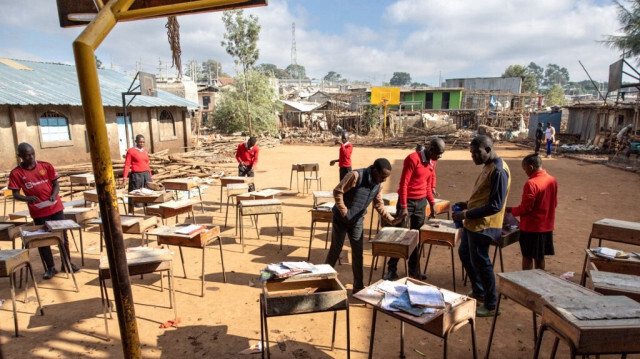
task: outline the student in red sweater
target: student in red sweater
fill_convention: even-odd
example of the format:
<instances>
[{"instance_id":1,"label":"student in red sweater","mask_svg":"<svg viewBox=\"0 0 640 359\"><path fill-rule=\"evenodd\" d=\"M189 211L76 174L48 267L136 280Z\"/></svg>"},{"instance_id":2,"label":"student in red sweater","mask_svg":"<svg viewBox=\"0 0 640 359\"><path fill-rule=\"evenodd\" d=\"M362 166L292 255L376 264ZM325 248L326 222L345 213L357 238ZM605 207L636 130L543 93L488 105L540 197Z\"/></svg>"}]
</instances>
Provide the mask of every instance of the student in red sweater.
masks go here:
<instances>
[{"instance_id":1,"label":"student in red sweater","mask_svg":"<svg viewBox=\"0 0 640 359\"><path fill-rule=\"evenodd\" d=\"M239 165L238 168L239 176L243 177L245 176L250 177L254 177L254 170L256 169L258 161L259 148L257 145L257 141L256 137L251 136L247 142L239 143L236 153L236 159ZM249 191L254 191L255 187L252 182L249 186Z\"/></svg>"},{"instance_id":2,"label":"student in red sweater","mask_svg":"<svg viewBox=\"0 0 640 359\"><path fill-rule=\"evenodd\" d=\"M520 245L523 258L522 265L523 270L533 269L534 262L537 269L545 270L545 255L554 255L553 236L555 217L555 210L557 206L557 189L558 185L556 179L550 175L541 167L542 159L536 154L532 154L525 157L522 161L522 168L529 178L524 187L521 202L517 207L507 207L506 211L521 217L520 228Z\"/></svg>"},{"instance_id":3,"label":"student in red sweater","mask_svg":"<svg viewBox=\"0 0 640 359\"><path fill-rule=\"evenodd\" d=\"M44 225L47 220L65 220L63 212L64 207L58 194L60 187L58 181L59 175L53 166L49 163L41 161L36 161L35 151L29 143L19 143L17 150L18 155L21 159L21 163L10 172L8 188L12 190L13 195L16 200L27 202L30 215L35 225ZM48 280L52 278L57 272L50 246L37 248L44 263L45 272L43 278ZM62 233L64 237L64 248L60 248L61 255L69 256L69 244L66 232ZM75 265L71 264L71 268L75 273L79 270ZM61 270L64 271L64 262ZM21 189L25 195L20 194Z\"/></svg>"},{"instance_id":4,"label":"student in red sweater","mask_svg":"<svg viewBox=\"0 0 640 359\"><path fill-rule=\"evenodd\" d=\"M123 182L122 187L126 187L127 182L128 180L128 191L130 192L137 189L145 188L147 183L152 181L148 152L144 149L145 143L144 135L138 134L135 139L136 146L129 149L126 154L123 176ZM129 206L130 213L133 213L133 204L130 199ZM140 203L136 203L135 206L140 207L144 205Z\"/></svg>"},{"instance_id":5,"label":"student in red sweater","mask_svg":"<svg viewBox=\"0 0 640 359\"><path fill-rule=\"evenodd\" d=\"M353 146L349 141L349 134L346 130L342 133L339 154L339 159L330 161L330 166L333 166L337 161L339 164L339 173L340 181L352 170L351 163L351 155L353 150Z\"/></svg>"},{"instance_id":6,"label":"student in red sweater","mask_svg":"<svg viewBox=\"0 0 640 359\"><path fill-rule=\"evenodd\" d=\"M431 211L430 217L435 217L435 201L433 195L435 191L435 170L437 161L445 151L445 144L442 139L437 138L430 141L429 146L419 152L415 151L405 158L398 190L398 201L396 207L397 217L409 217L411 229L419 229L425 222L426 205L429 204ZM409 275L418 279L424 279L419 271L417 250L414 250L409 259ZM391 258L388 262L388 270L384 278L388 280L394 280L398 278L397 271L398 258ZM407 222L403 221L398 227L407 227Z\"/></svg>"}]
</instances>

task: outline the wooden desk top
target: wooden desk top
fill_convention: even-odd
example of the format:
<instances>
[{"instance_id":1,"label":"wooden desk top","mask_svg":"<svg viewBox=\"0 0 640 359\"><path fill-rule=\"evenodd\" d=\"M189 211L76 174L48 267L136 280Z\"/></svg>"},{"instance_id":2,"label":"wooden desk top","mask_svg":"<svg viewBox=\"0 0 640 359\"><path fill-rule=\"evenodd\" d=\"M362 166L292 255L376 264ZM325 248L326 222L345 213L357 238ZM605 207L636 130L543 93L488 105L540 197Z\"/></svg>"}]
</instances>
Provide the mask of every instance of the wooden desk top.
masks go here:
<instances>
[{"instance_id":1,"label":"wooden desk top","mask_svg":"<svg viewBox=\"0 0 640 359\"><path fill-rule=\"evenodd\" d=\"M150 218L154 218L155 220L155 217L151 216L136 216L126 215L122 215L120 216L121 226L124 227L128 227L140 223L146 219ZM89 222L89 224L97 224L102 225L102 220L100 217Z\"/></svg>"},{"instance_id":2,"label":"wooden desk top","mask_svg":"<svg viewBox=\"0 0 640 359\"><path fill-rule=\"evenodd\" d=\"M254 177L250 177L232 176L227 176L219 178L222 186L223 186L227 184L236 183L253 183L254 181Z\"/></svg>"},{"instance_id":3,"label":"wooden desk top","mask_svg":"<svg viewBox=\"0 0 640 359\"><path fill-rule=\"evenodd\" d=\"M194 188L198 188L201 183L201 179L187 178L180 178L176 179L167 179L162 181L162 183L167 190L175 190L188 191Z\"/></svg>"},{"instance_id":4,"label":"wooden desk top","mask_svg":"<svg viewBox=\"0 0 640 359\"><path fill-rule=\"evenodd\" d=\"M383 227L374 238L369 242L373 243L377 243L390 244L402 246L410 246L416 243L418 238L418 230L410 230L405 228L389 227Z\"/></svg>"},{"instance_id":5,"label":"wooden desk top","mask_svg":"<svg viewBox=\"0 0 640 359\"><path fill-rule=\"evenodd\" d=\"M78 229L82 227L74 221L72 220L67 219L65 220L58 220L46 221L45 224L51 231L60 231L72 229Z\"/></svg>"},{"instance_id":6,"label":"wooden desk top","mask_svg":"<svg viewBox=\"0 0 640 359\"><path fill-rule=\"evenodd\" d=\"M219 238L220 229L219 226L211 226L203 225L201 229L196 232L189 234L181 234L174 232L190 225L188 224L180 224L175 226L162 226L148 232L149 235L154 235L158 237L158 244L163 244L174 245L198 248L203 248L215 240Z\"/></svg>"},{"instance_id":7,"label":"wooden desk top","mask_svg":"<svg viewBox=\"0 0 640 359\"><path fill-rule=\"evenodd\" d=\"M542 320L543 324L550 326L561 333L569 339L577 349L577 354L619 353L640 352L640 323L640 303L624 296L593 296L581 297L551 296L545 298L547 302L542 314Z\"/></svg>"},{"instance_id":8,"label":"wooden desk top","mask_svg":"<svg viewBox=\"0 0 640 359\"><path fill-rule=\"evenodd\" d=\"M173 258L169 249L165 249L145 247L133 247L127 249L126 254L127 262L129 267L139 265L150 263L168 262L172 261ZM99 270L109 269L108 257L105 254L100 257Z\"/></svg>"},{"instance_id":9,"label":"wooden desk top","mask_svg":"<svg viewBox=\"0 0 640 359\"><path fill-rule=\"evenodd\" d=\"M71 183L82 184L91 184L95 182L95 179L94 174L90 173L85 173L87 174L81 174L71 175L69 176L70 180Z\"/></svg>"},{"instance_id":10,"label":"wooden desk top","mask_svg":"<svg viewBox=\"0 0 640 359\"><path fill-rule=\"evenodd\" d=\"M280 200L276 199L263 199L261 200L248 200L240 201L240 206L245 207L264 206L277 205L281 205L282 203Z\"/></svg>"},{"instance_id":11,"label":"wooden desk top","mask_svg":"<svg viewBox=\"0 0 640 359\"><path fill-rule=\"evenodd\" d=\"M91 190L87 190L83 192L84 200L88 202L98 202L98 196L96 188ZM116 199L120 199L124 198L125 194L124 190L120 189L116 190Z\"/></svg>"},{"instance_id":12,"label":"wooden desk top","mask_svg":"<svg viewBox=\"0 0 640 359\"><path fill-rule=\"evenodd\" d=\"M200 201L192 199L185 199L181 200L173 200L159 204L157 205L161 208L176 209L188 207L198 204Z\"/></svg>"},{"instance_id":13,"label":"wooden desk top","mask_svg":"<svg viewBox=\"0 0 640 359\"><path fill-rule=\"evenodd\" d=\"M315 199L324 198L329 198L333 199L333 192L331 191L314 191L312 192L314 200Z\"/></svg>"},{"instance_id":14,"label":"wooden desk top","mask_svg":"<svg viewBox=\"0 0 640 359\"><path fill-rule=\"evenodd\" d=\"M456 243L458 228L455 227L455 223L451 220L445 220L429 219L420 229L420 242L438 245L447 245L455 248ZM438 227L433 226L434 223L439 223Z\"/></svg>"},{"instance_id":15,"label":"wooden desk top","mask_svg":"<svg viewBox=\"0 0 640 359\"><path fill-rule=\"evenodd\" d=\"M16 212L8 215L11 220L22 219L28 219L30 218L30 214L28 210L24 210L22 211Z\"/></svg>"},{"instance_id":16,"label":"wooden desk top","mask_svg":"<svg viewBox=\"0 0 640 359\"><path fill-rule=\"evenodd\" d=\"M249 188L247 183L230 183L226 185L228 191L229 190L238 190L243 189L245 190Z\"/></svg>"},{"instance_id":17,"label":"wooden desk top","mask_svg":"<svg viewBox=\"0 0 640 359\"><path fill-rule=\"evenodd\" d=\"M301 171L307 171L314 170L320 167L318 163L295 163L293 164L292 165L292 170Z\"/></svg>"},{"instance_id":18,"label":"wooden desk top","mask_svg":"<svg viewBox=\"0 0 640 359\"><path fill-rule=\"evenodd\" d=\"M590 237L600 239L613 241L637 245L640 245L640 223L606 218L597 221L593 223L592 230Z\"/></svg>"},{"instance_id":19,"label":"wooden desk top","mask_svg":"<svg viewBox=\"0 0 640 359\"><path fill-rule=\"evenodd\" d=\"M640 296L640 276L634 275L616 273L600 271L591 271L589 276L592 288L598 292L607 295L627 295L623 293L629 293L631 298L637 301Z\"/></svg>"},{"instance_id":20,"label":"wooden desk top","mask_svg":"<svg viewBox=\"0 0 640 359\"><path fill-rule=\"evenodd\" d=\"M447 303L445 308L430 314L423 314L417 317L401 311L395 312L385 310L381 308L381 304L384 294L374 289L383 279L357 293L352 296L372 306L386 314L442 337L447 333L452 326L475 317L476 301L469 297L441 288L439 288L443 294ZM408 280L419 285L429 285L428 283L419 281L409 278L403 278L396 281L404 284Z\"/></svg>"},{"instance_id":21,"label":"wooden desk top","mask_svg":"<svg viewBox=\"0 0 640 359\"><path fill-rule=\"evenodd\" d=\"M594 296L599 296L600 294L579 285L570 281L564 280L539 269L531 270L497 273L496 286L498 292L510 298L521 305L533 311L538 314L541 314L545 303L544 297L552 295L562 295L575 297Z\"/></svg>"}]
</instances>

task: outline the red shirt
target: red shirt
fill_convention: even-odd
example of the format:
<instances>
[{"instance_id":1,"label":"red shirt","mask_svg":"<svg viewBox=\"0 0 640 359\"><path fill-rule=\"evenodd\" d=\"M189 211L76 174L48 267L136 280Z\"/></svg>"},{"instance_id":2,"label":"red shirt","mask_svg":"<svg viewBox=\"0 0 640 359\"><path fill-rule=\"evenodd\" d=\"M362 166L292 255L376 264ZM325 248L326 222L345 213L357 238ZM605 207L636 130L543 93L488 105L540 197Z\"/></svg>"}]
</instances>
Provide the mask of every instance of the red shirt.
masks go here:
<instances>
[{"instance_id":1,"label":"red shirt","mask_svg":"<svg viewBox=\"0 0 640 359\"><path fill-rule=\"evenodd\" d=\"M512 208L512 215L521 217L520 230L528 232L549 232L554 230L555 214L555 210L557 206L557 182L555 178L550 175L544 170L540 170L531 174L524 186L522 198L520 205Z\"/></svg>"},{"instance_id":2,"label":"red shirt","mask_svg":"<svg viewBox=\"0 0 640 359\"><path fill-rule=\"evenodd\" d=\"M53 191L53 186L52 181L56 180L60 177L54 168L50 163L40 161L36 161L36 165L33 169L29 170L19 166L13 169L10 173L8 188L14 190L22 190L26 196L36 196L41 200L37 203L28 203L29 214L33 218L39 218L49 216L63 210L64 208L60 197L56 195L56 202L52 205L38 209L36 205L41 202L48 201Z\"/></svg>"},{"instance_id":3,"label":"red shirt","mask_svg":"<svg viewBox=\"0 0 640 359\"><path fill-rule=\"evenodd\" d=\"M238 162L242 162L248 166L253 166L257 165L259 149L257 145L255 145L249 150L245 141L244 143L239 144L237 150L236 154L236 158Z\"/></svg>"},{"instance_id":4,"label":"red shirt","mask_svg":"<svg viewBox=\"0 0 640 359\"><path fill-rule=\"evenodd\" d=\"M405 157L398 190L398 198L401 208L407 208L407 199L421 199L426 197L430 204L435 204L432 191L435 187L435 174L436 162L429 159L424 155L423 151L418 152L416 151Z\"/></svg>"},{"instance_id":5,"label":"red shirt","mask_svg":"<svg viewBox=\"0 0 640 359\"><path fill-rule=\"evenodd\" d=\"M131 147L133 148L129 148L126 154L123 177L124 179L128 178L129 172L143 172L148 171L151 175L151 171L149 163L149 158L148 154L144 148L140 149L136 147Z\"/></svg>"},{"instance_id":6,"label":"red shirt","mask_svg":"<svg viewBox=\"0 0 640 359\"><path fill-rule=\"evenodd\" d=\"M345 167L351 167L351 154L353 150L353 145L349 142L345 143L347 144L340 144L339 156L339 167L347 168Z\"/></svg>"}]
</instances>

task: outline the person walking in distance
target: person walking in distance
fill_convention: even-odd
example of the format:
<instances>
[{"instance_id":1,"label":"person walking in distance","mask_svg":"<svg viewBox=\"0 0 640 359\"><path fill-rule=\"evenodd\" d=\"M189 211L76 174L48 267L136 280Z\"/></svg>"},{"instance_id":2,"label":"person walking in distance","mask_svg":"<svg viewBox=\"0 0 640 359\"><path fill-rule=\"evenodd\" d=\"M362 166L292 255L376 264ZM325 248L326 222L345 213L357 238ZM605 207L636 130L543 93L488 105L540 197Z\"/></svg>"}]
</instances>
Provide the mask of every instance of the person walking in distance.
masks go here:
<instances>
[{"instance_id":1,"label":"person walking in distance","mask_svg":"<svg viewBox=\"0 0 640 359\"><path fill-rule=\"evenodd\" d=\"M254 171L257 167L259 150L256 137L252 136L245 142L239 144L237 148L236 155L236 159L238 162L238 176L243 177L254 177ZM249 191L251 192L255 190L255 186L252 182L249 185Z\"/></svg>"},{"instance_id":2,"label":"person walking in distance","mask_svg":"<svg viewBox=\"0 0 640 359\"><path fill-rule=\"evenodd\" d=\"M339 154L339 159L330 161L330 166L333 166L337 161L339 164L339 175L340 181L352 170L351 163L351 155L353 150L353 146L349 141L349 134L346 130L342 133Z\"/></svg>"}]
</instances>

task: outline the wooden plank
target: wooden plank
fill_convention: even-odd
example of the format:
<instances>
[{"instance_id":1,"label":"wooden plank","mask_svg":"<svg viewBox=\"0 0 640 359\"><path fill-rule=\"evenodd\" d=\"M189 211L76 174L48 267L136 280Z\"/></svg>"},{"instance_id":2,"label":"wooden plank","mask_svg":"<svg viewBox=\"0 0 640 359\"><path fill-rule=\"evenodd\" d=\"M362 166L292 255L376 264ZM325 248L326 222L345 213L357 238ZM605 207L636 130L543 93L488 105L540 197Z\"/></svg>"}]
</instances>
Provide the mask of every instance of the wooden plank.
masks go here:
<instances>
[{"instance_id":1,"label":"wooden plank","mask_svg":"<svg viewBox=\"0 0 640 359\"><path fill-rule=\"evenodd\" d=\"M497 273L496 281L497 291L525 307L533 311L538 314L542 314L543 308L546 302L543 297L554 295L561 295L573 297L592 296L599 296L600 294L574 283L552 275L542 270L531 270L501 273Z\"/></svg>"},{"instance_id":2,"label":"wooden plank","mask_svg":"<svg viewBox=\"0 0 640 359\"><path fill-rule=\"evenodd\" d=\"M176 225L178 226L168 227L166 226L158 228L148 233L150 235L154 235L158 236L158 245L164 244L198 248L203 248L217 239L220 233L220 230L219 226L207 226L202 230L190 235L184 235L175 233L175 231L184 227L186 225Z\"/></svg>"},{"instance_id":3,"label":"wooden plank","mask_svg":"<svg viewBox=\"0 0 640 359\"><path fill-rule=\"evenodd\" d=\"M274 282L266 281L263 290L263 295L265 299L266 316L277 316L339 310L344 310L348 307L347 292L337 278L324 278L322 279L310 279L282 282Z\"/></svg>"},{"instance_id":4,"label":"wooden plank","mask_svg":"<svg viewBox=\"0 0 640 359\"><path fill-rule=\"evenodd\" d=\"M640 245L640 223L606 218L593 223L592 229L590 237L600 239L636 245Z\"/></svg>"},{"instance_id":5,"label":"wooden plank","mask_svg":"<svg viewBox=\"0 0 640 359\"><path fill-rule=\"evenodd\" d=\"M8 277L12 272L14 268L22 263L29 261L29 251L25 249L18 249L14 250L0 250L0 277Z\"/></svg>"},{"instance_id":6,"label":"wooden plank","mask_svg":"<svg viewBox=\"0 0 640 359\"><path fill-rule=\"evenodd\" d=\"M405 228L387 227L383 227L378 233L375 238L371 240L372 248L372 255L383 255L388 256L394 253L400 257L407 258L417 246L418 242L418 236L419 232L416 230L409 230Z\"/></svg>"},{"instance_id":7,"label":"wooden plank","mask_svg":"<svg viewBox=\"0 0 640 359\"><path fill-rule=\"evenodd\" d=\"M590 287L599 293L606 295L623 295L635 300L636 301L640 301L640 276L607 272L596 270L592 270L589 276Z\"/></svg>"}]
</instances>

